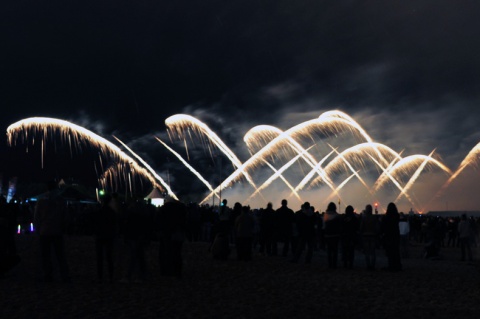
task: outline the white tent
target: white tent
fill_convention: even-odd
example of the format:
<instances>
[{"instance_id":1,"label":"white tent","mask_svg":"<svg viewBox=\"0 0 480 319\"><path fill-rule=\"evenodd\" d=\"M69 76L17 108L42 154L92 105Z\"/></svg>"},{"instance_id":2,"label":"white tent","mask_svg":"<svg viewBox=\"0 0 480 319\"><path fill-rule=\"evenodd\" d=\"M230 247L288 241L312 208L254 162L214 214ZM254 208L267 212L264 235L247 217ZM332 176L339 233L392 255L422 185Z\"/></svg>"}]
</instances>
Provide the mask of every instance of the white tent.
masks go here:
<instances>
[{"instance_id":1,"label":"white tent","mask_svg":"<svg viewBox=\"0 0 480 319\"><path fill-rule=\"evenodd\" d=\"M158 188L154 188L145 198L146 200L150 199L152 204L158 207L158 206L162 206L164 203L164 196Z\"/></svg>"}]
</instances>

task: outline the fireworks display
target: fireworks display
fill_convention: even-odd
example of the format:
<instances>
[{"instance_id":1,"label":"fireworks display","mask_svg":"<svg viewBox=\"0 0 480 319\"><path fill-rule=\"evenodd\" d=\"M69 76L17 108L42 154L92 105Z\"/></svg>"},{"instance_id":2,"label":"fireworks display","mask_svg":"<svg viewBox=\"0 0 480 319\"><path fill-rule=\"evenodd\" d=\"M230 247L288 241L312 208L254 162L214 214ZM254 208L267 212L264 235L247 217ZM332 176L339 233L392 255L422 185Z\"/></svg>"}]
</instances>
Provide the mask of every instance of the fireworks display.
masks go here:
<instances>
[{"instance_id":1,"label":"fireworks display","mask_svg":"<svg viewBox=\"0 0 480 319\"><path fill-rule=\"evenodd\" d=\"M34 138L38 135L42 136L41 140L42 150L42 162L45 150L44 146L58 133L63 141L71 148L74 147L81 148L83 143L89 143L98 149L101 156L112 158L114 161L122 164L109 167L99 179L99 183L104 187L106 186L106 179L117 182L122 180L129 185L131 180L130 174L138 174L149 181L153 187L162 187L158 184L169 187L161 178L160 176L152 174L126 154L117 146L100 136L82 127L66 121L57 119L40 117L35 117L22 120L11 125L7 129L7 140L10 145L15 145L17 141L35 144ZM168 188L167 189L170 195L175 196ZM126 187L132 189L131 184ZM127 166L129 169L129 174L126 170Z\"/></svg>"},{"instance_id":2,"label":"fireworks display","mask_svg":"<svg viewBox=\"0 0 480 319\"><path fill-rule=\"evenodd\" d=\"M252 128L245 135L243 140L250 156L243 163L228 146L206 124L191 116L181 114L167 118L165 122L171 143L181 145L185 148L187 157L183 158L177 151L159 138L153 136L167 152L174 155L186 173L201 182L205 189L198 202L204 204L221 199L222 195L252 206L262 206L272 199L270 194L275 194L277 201L280 196L300 203L311 198L312 193L316 202L321 204L333 200L341 202L353 192L361 195L365 203L381 201L386 191L395 202L403 200L411 207L421 212L435 196L441 196L467 166L477 166L480 150L480 143L473 148L454 172L442 162L434 151L427 155L417 154L404 157L399 153L385 145L374 141L360 125L347 114L336 110L323 113L317 118L300 123L284 131L274 126L260 125ZM171 188L178 189L179 185L170 185L143 159L117 137L113 137L130 156L118 146L82 127L63 120L37 117L22 120L9 126L7 130L8 143L12 146L22 143L32 146L40 135L41 151L46 152L51 139L58 135L69 148L80 148L85 142L98 149L100 155L111 163L98 177L101 187L115 190L121 183L133 193L132 180L138 178L148 181L152 187L157 187L176 198ZM213 160L213 151L230 164L225 169L232 168L216 186L212 186L207 177L195 168L195 159L190 158L189 143L202 146ZM445 178L429 199L416 195L415 188L422 175L439 171ZM163 163L155 163L157 167Z\"/></svg>"}]
</instances>

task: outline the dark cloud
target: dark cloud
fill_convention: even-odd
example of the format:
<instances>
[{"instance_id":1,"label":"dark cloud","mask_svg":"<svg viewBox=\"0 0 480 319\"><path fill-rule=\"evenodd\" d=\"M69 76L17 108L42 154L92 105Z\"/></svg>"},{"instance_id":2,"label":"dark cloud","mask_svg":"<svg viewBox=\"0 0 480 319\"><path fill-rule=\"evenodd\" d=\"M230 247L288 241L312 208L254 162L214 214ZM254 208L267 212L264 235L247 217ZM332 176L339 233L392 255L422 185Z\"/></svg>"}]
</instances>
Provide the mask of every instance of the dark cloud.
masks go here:
<instances>
[{"instance_id":1,"label":"dark cloud","mask_svg":"<svg viewBox=\"0 0 480 319\"><path fill-rule=\"evenodd\" d=\"M204 121L244 160L249 157L242 138L250 128L260 124L276 125L283 130L334 108L345 111L361 124L374 139L406 154L429 154L433 149L453 170L480 140L478 126L480 95L480 43L478 39L480 5L473 0L454 3L447 1L312 1L216 1L134 2L121 0L111 1L7 1L0 3L0 25L2 44L0 55L0 101L2 105L1 123L4 128L16 121L33 116L45 116L69 120L113 141L112 135L117 136L147 158L158 172L164 173L163 159L168 156L152 136L165 134L164 119L173 114L188 113ZM10 151L2 145L2 171L18 175L18 167L12 163ZM207 156L197 160L207 171L210 164ZM201 157L203 151L192 148L192 154Z\"/></svg>"}]
</instances>

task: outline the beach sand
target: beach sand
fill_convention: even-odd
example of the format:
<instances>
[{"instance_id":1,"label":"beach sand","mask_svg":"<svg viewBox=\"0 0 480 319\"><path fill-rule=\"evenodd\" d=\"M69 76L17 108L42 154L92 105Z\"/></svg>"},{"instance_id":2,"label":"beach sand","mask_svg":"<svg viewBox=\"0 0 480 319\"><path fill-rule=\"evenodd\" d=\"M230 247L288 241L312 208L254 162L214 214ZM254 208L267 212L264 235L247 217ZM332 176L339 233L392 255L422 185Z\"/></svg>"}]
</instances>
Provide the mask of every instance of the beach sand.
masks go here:
<instances>
[{"instance_id":1,"label":"beach sand","mask_svg":"<svg viewBox=\"0 0 480 319\"><path fill-rule=\"evenodd\" d=\"M411 258L402 260L404 271L392 272L379 269L387 265L383 249L377 252L378 271L367 271L360 251L356 252L355 268L351 270L342 268L328 269L325 252L321 250L315 252L312 264L291 263L288 258L255 254L252 262L240 262L235 259L235 249L227 261L214 260L208 251L208 243L185 243L183 251L184 263L182 279L159 276L158 243L152 242L147 249L147 280L141 283L120 283L122 268L118 267L114 283L97 283L94 244L93 238L88 236L72 236L66 238L67 255L72 283L57 281L50 283L42 282L38 240L35 235L18 235L16 244L23 261L0 280L1 294L0 318L461 318L477 318L480 314L480 270L478 262L460 262L460 248L443 248L439 260L429 260L422 257L422 245L410 247ZM474 248L477 259L479 248Z\"/></svg>"}]
</instances>

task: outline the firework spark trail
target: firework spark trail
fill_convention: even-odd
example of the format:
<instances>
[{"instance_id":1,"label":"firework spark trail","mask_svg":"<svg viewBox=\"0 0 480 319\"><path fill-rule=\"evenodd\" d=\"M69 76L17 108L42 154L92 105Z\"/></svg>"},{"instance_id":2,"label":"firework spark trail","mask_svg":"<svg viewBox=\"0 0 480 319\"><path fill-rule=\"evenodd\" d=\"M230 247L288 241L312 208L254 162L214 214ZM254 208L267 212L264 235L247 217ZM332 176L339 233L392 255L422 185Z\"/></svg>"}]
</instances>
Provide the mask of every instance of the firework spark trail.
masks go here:
<instances>
[{"instance_id":1,"label":"firework spark trail","mask_svg":"<svg viewBox=\"0 0 480 319\"><path fill-rule=\"evenodd\" d=\"M283 131L276 127L268 125L259 125L250 129L244 136L244 142L251 155L257 152L271 141L283 133Z\"/></svg>"},{"instance_id":2,"label":"firework spark trail","mask_svg":"<svg viewBox=\"0 0 480 319\"><path fill-rule=\"evenodd\" d=\"M388 166L388 162L381 153L379 148L385 147L384 145L377 143L373 142L371 138L359 124L346 114L342 112L338 111L329 111L331 112L326 112L319 116L319 120L328 123L332 125L337 129L339 129L338 125L341 124L341 127L347 127L355 136L355 131L368 142L360 144L359 145L367 144L376 152L378 157ZM318 183L321 179L325 179L325 176L320 175L316 179L315 183ZM330 174L326 174L328 180L330 181ZM308 180L307 180L304 181L305 185ZM363 182L365 186L369 189L364 182ZM324 175L325 170L323 170Z\"/></svg>"},{"instance_id":3,"label":"firework spark trail","mask_svg":"<svg viewBox=\"0 0 480 319\"><path fill-rule=\"evenodd\" d=\"M343 112L335 111L323 113L318 119L306 121L284 132L275 127L264 125L260 125L252 129L245 135L244 140L251 151L253 145L260 145L259 141L268 141L273 138L265 147L271 147L271 153L278 153L280 145L283 141L282 137L290 142L293 149L298 153L302 152L304 149L292 136L308 136L313 139L311 131L322 127L330 130L335 133L341 132L344 127L348 128L353 134L357 133L366 140L371 142L371 139L366 132L354 121ZM316 160L308 153L304 159L312 168L317 169L319 176L327 181L332 189L335 189L331 184L331 180L317 164ZM325 135L327 130L322 131ZM272 144L273 141L277 142Z\"/></svg>"},{"instance_id":4,"label":"firework spark trail","mask_svg":"<svg viewBox=\"0 0 480 319\"><path fill-rule=\"evenodd\" d=\"M441 195L452 182L452 181L456 179L461 172L467 167L471 165L478 165L480 152L480 143L478 143L467 155L456 170L445 183L437 194L437 196Z\"/></svg>"},{"instance_id":5,"label":"firework spark trail","mask_svg":"<svg viewBox=\"0 0 480 319\"><path fill-rule=\"evenodd\" d=\"M30 130L34 134L39 132L43 132L43 137L42 142L48 138L48 133L52 130L58 130L64 140L67 139L71 142L73 137L73 140L76 145L80 145L80 140L86 140L101 150L104 154L109 152L126 161L131 160L128 156L121 151L118 147L105 139L82 127L66 121L51 118L35 117L22 120L10 125L7 129L7 139L9 146L13 145L20 135L22 133L24 133L23 139L28 140Z\"/></svg>"},{"instance_id":6,"label":"firework spark trail","mask_svg":"<svg viewBox=\"0 0 480 319\"><path fill-rule=\"evenodd\" d=\"M361 155L370 155L370 151L374 151L374 155L378 156L380 160L385 161L385 157L393 157L398 160L402 158L398 154L390 148L380 143L372 142L365 142L353 146L343 151L332 160L328 164L325 168L325 170L329 176L331 174L336 170L343 164L347 165L350 169L350 171L355 172L355 169L351 165L346 159L346 157L361 158L358 161L363 168L364 166L363 160ZM313 186L319 183L319 179L318 177L312 181L311 184ZM361 178L360 179L363 185L371 192L371 190ZM383 165L376 161L375 162L383 171L384 169ZM377 155L380 151L380 156Z\"/></svg>"},{"instance_id":7,"label":"firework spark trail","mask_svg":"<svg viewBox=\"0 0 480 319\"><path fill-rule=\"evenodd\" d=\"M267 161L265 161L265 165L266 163L275 173L268 178L247 200L247 202L251 199L260 191L266 188L267 187L274 181L278 178L281 178L291 190L295 195L297 199L301 201L301 199L299 195L295 190L293 186L283 177L282 173L288 169L291 166L303 155L310 150L313 146L310 146L310 147L304 150L304 151L293 158L279 169L277 170Z\"/></svg>"},{"instance_id":8,"label":"firework spark trail","mask_svg":"<svg viewBox=\"0 0 480 319\"><path fill-rule=\"evenodd\" d=\"M336 195L338 196L339 200L341 200L343 201L339 194L339 192L352 178L356 176L356 173L360 172L358 171L357 171L353 173L342 182L335 190L335 192L333 192L323 201L326 202L330 202L332 198Z\"/></svg>"},{"instance_id":9,"label":"firework spark trail","mask_svg":"<svg viewBox=\"0 0 480 319\"><path fill-rule=\"evenodd\" d=\"M155 137L161 144L181 161L184 165L186 167L202 182L203 182L206 187L212 192L214 192L213 188L212 187L209 182L205 180L201 174L197 171L186 161L181 157L181 155L176 152L172 149L158 137ZM218 198L219 198L218 194L216 194Z\"/></svg>"},{"instance_id":10,"label":"firework spark trail","mask_svg":"<svg viewBox=\"0 0 480 319\"><path fill-rule=\"evenodd\" d=\"M118 189L116 186L118 184L113 182L118 178L119 172L123 172L123 166L118 163L114 163L116 164L110 166L105 170L103 172L98 179L100 184L102 188L106 189L110 189L117 193Z\"/></svg>"},{"instance_id":11,"label":"firework spark trail","mask_svg":"<svg viewBox=\"0 0 480 319\"><path fill-rule=\"evenodd\" d=\"M278 138L278 145L273 145L277 149L274 153L278 153L278 148L282 145L286 143L295 153L300 154L303 160L312 168L313 174L318 173L319 175L332 190L334 189L332 182L329 177L325 173L321 165L317 165L317 161L309 152L305 152L305 149L294 139L287 132L283 132L283 131L275 127L264 125L258 126L252 129L245 135L244 140L248 145L253 145L253 141L256 139L262 139L266 142L271 142L276 138ZM295 192L298 190L295 188Z\"/></svg>"},{"instance_id":12,"label":"firework spark trail","mask_svg":"<svg viewBox=\"0 0 480 319\"><path fill-rule=\"evenodd\" d=\"M183 136L184 126L188 125L203 133L230 159L240 173L247 177L247 179L254 188L257 188L255 184L248 174L246 170L239 168L242 164L233 153L220 139L216 134L209 129L209 127L200 121L188 115L179 115L170 117L166 122L167 126L175 128L179 136ZM300 153L305 149L289 136L283 136L294 144L297 152ZM314 166L315 160L312 156L307 153L308 159L304 159L312 166ZM274 128L273 132L281 133L279 129ZM220 186L220 190L216 189L216 191L221 191L223 182ZM209 199L206 197L203 202ZM247 132L247 141L249 135Z\"/></svg>"},{"instance_id":13,"label":"firework spark trail","mask_svg":"<svg viewBox=\"0 0 480 319\"><path fill-rule=\"evenodd\" d=\"M307 174L306 175L300 183L296 186L295 191L297 192L303 189L303 188L306 184L313 176L318 170L318 169L322 167L323 163L335 152L333 151L332 151L326 155L322 160L318 162L312 170Z\"/></svg>"},{"instance_id":14,"label":"firework spark trail","mask_svg":"<svg viewBox=\"0 0 480 319\"><path fill-rule=\"evenodd\" d=\"M453 174L447 167L430 155L413 155L402 159L401 155L381 144L374 142L361 126L345 113L338 111L330 111L322 114L316 119L301 123L284 132L277 128L265 125L258 126L252 129L245 135L244 140L252 157L243 164L237 159L240 166L214 190L207 186L211 192L210 196L218 196L218 191L230 185L234 181L260 166L268 166L274 173L249 199L271 184L279 176L292 191L291 195L300 198L298 192L312 179L315 174L319 175L311 185L324 181L333 190L329 197L336 196L346 183L363 170L355 171L357 164L366 169L365 158L370 158L382 172L372 188L375 193L390 180L400 190L396 201L404 197L415 206L414 202L408 193L421 175L429 166L438 167L450 175L440 191L446 189L467 167L479 163L480 143L474 147ZM109 155L105 158L115 158L123 168L109 167L101 177L113 183L115 178L120 179L122 173L129 189L133 192L133 181L136 176L146 177L153 185L158 185L150 167L123 143L116 138L121 143L145 165L147 169L139 165L117 147L106 140L81 127L65 121L47 118L30 118L10 125L7 131L8 143L12 145L22 138L22 142L28 139L27 148L37 142L35 135L40 138L41 164L44 168L44 155L50 145L45 142L52 136L59 136L69 147L70 154L73 155L73 147L79 150L84 146L83 142L87 142L99 149L100 165L103 169L103 155ZM334 150L317 164L315 159L297 140L308 138L315 140L319 133L329 137L335 137L348 131L355 137L368 142L352 146L350 151L357 150L356 155ZM216 147L222 151L235 166L235 156L215 134L210 136L195 125L183 123L183 127L175 126L167 131L171 140L176 128L178 135L188 136L193 140L193 133L202 133L201 138L204 143L208 140L207 147L211 152L211 147ZM301 158L313 168L294 189L282 174ZM339 169L354 172L336 188L331 181L331 177ZM291 159L278 171L266 158L275 160ZM323 169L324 163L335 151L338 155ZM400 180L410 176L408 182L402 187ZM57 142L54 138L53 150L57 150ZM184 144L188 155L187 140L183 138ZM370 149L360 150L368 144ZM372 192L360 178L360 182ZM197 172L197 177L202 180L201 175ZM211 137L218 138L217 143ZM293 154L295 158L290 159Z\"/></svg>"},{"instance_id":15,"label":"firework spark trail","mask_svg":"<svg viewBox=\"0 0 480 319\"><path fill-rule=\"evenodd\" d=\"M397 197L395 201L397 201L409 190L420 175L423 170L427 164L428 164L431 157L434 153L434 151L432 151L429 155L428 157L425 157L421 164L418 167L407 183L403 188L403 189Z\"/></svg>"},{"instance_id":16,"label":"firework spark trail","mask_svg":"<svg viewBox=\"0 0 480 319\"><path fill-rule=\"evenodd\" d=\"M338 110L331 110L333 111L328 111L321 114L319 118L327 118L329 117L334 118L338 118L344 120L349 124L351 128L355 128L356 132L357 130L361 136L369 143L374 143L372 139L359 123L357 122L351 117L347 114ZM379 149L375 148L374 148L377 153L377 155L382 161L384 165L388 165L388 161L384 158L383 157Z\"/></svg>"},{"instance_id":17,"label":"firework spark trail","mask_svg":"<svg viewBox=\"0 0 480 319\"><path fill-rule=\"evenodd\" d=\"M186 152L187 158L190 160L189 154L188 150L187 143L186 139L184 139L184 145Z\"/></svg>"},{"instance_id":18,"label":"firework spark trail","mask_svg":"<svg viewBox=\"0 0 480 319\"><path fill-rule=\"evenodd\" d=\"M357 178L365 187L372 195L372 191L371 190L366 183L361 177L358 173L358 171L355 171L351 164L345 157L346 152L339 153L334 147L330 145L330 146L332 149L337 155L332 162L335 162L338 157L340 161L341 159L343 162ZM327 170L328 166L332 163L329 163L325 169Z\"/></svg>"},{"instance_id":19,"label":"firework spark trail","mask_svg":"<svg viewBox=\"0 0 480 319\"><path fill-rule=\"evenodd\" d=\"M410 158L411 165L413 165L417 162L423 161L422 162L423 167L424 166L428 164L436 166L442 170L449 175L452 175L452 171L447 167L439 161L434 158L430 155L413 155L404 158L405 162L406 162L405 165L409 166L408 159ZM422 171L417 169L415 173L411 178L407 188L405 189L405 193L411 187ZM397 165L399 166L399 162L392 168L393 174L391 175L395 175L395 170Z\"/></svg>"},{"instance_id":20,"label":"firework spark trail","mask_svg":"<svg viewBox=\"0 0 480 319\"><path fill-rule=\"evenodd\" d=\"M219 148L222 152L232 163L237 169L243 165L239 159L236 156L210 128L205 124L199 120L191 116L183 114L179 114L170 117L165 120L165 123L168 129L173 130L181 137L184 136L185 128L192 128L207 137L213 144ZM249 183L255 189L257 188L253 180L250 176L247 171L241 170L241 172ZM216 191L213 193L217 193L217 189Z\"/></svg>"},{"instance_id":21,"label":"firework spark trail","mask_svg":"<svg viewBox=\"0 0 480 319\"><path fill-rule=\"evenodd\" d=\"M452 174L451 170L442 163L434 158L430 156L418 154L417 155L413 155L403 158L399 161L393 166L389 170L389 174L395 179L399 179L401 173L407 174L414 169L415 165L425 160L431 164L436 166L445 172L450 175ZM378 184L377 189L383 186L387 179L381 176L378 180L382 179L382 181Z\"/></svg>"},{"instance_id":22,"label":"firework spark trail","mask_svg":"<svg viewBox=\"0 0 480 319\"><path fill-rule=\"evenodd\" d=\"M389 179L394 183L399 185L398 181L390 174L390 171L397 161L397 159L392 160L390 164L385 168L375 159L372 155L368 154L371 160L382 170L382 174L377 179L374 184L373 189L375 193L380 187L383 183L384 182L380 182L380 180ZM401 190L403 189L400 185L399 188Z\"/></svg>"},{"instance_id":23,"label":"firework spark trail","mask_svg":"<svg viewBox=\"0 0 480 319\"><path fill-rule=\"evenodd\" d=\"M99 183L103 188L112 190L118 193L118 185L121 180L129 181L129 189L133 189L133 185L131 185L131 178L133 178L132 173L135 177L136 174L143 176L151 174L144 168L139 166L134 169L129 164L117 162L109 166L101 175L98 179ZM161 185L158 185L154 179L152 185L161 189ZM142 172L136 172L139 168Z\"/></svg>"},{"instance_id":24,"label":"firework spark trail","mask_svg":"<svg viewBox=\"0 0 480 319\"><path fill-rule=\"evenodd\" d=\"M287 179L282 176L284 175L279 174L280 179L282 179L282 180L286 185L292 192L292 193L299 201L303 201L297 192L294 192L294 187L289 183ZM265 161L265 164L271 168L275 175L277 173L277 169L270 164L269 162Z\"/></svg>"},{"instance_id":25,"label":"firework spark trail","mask_svg":"<svg viewBox=\"0 0 480 319\"><path fill-rule=\"evenodd\" d=\"M261 161L263 163L264 158L270 156L275 150L279 143L281 143L286 136L290 136L290 133L294 132L297 130L304 130L306 127L316 125L318 124L318 119L307 121L299 124L276 137L260 150L249 158L242 166L238 168L217 187L215 191L230 186L232 182L236 180L240 174L243 174L243 171L247 169L252 169L260 165ZM206 202L214 195L211 192L207 197L202 200L201 204ZM333 189L334 189L333 185L328 185Z\"/></svg>"},{"instance_id":26,"label":"firework spark trail","mask_svg":"<svg viewBox=\"0 0 480 319\"><path fill-rule=\"evenodd\" d=\"M399 157L394 158L388 165L385 169L382 164L381 164L374 158L369 154L369 156L376 165L382 170L382 174L379 177L375 182L373 188L374 192L376 192L380 187L387 179L390 179L393 183L397 183L398 185L398 182L390 173L391 168L400 160L402 159L401 154L402 156L403 151L399 153L397 153ZM399 189L401 190L403 189L400 185Z\"/></svg>"},{"instance_id":27,"label":"firework spark trail","mask_svg":"<svg viewBox=\"0 0 480 319\"><path fill-rule=\"evenodd\" d=\"M372 138L371 138L361 126L355 120L345 113L337 110L331 110L333 111L329 111L322 113L319 117L319 119L330 119L328 118L336 119L340 119L350 124L348 126L355 128L355 130L359 132L362 137L368 142L373 142Z\"/></svg>"},{"instance_id":28,"label":"firework spark trail","mask_svg":"<svg viewBox=\"0 0 480 319\"><path fill-rule=\"evenodd\" d=\"M183 114L178 114L170 117L165 120L165 123L168 129L176 132L177 136L184 137L185 131L190 132L190 128L194 129L198 133L202 133L198 136L204 136L219 149L225 154L235 167L239 167L243 164L236 156L224 143L218 136L218 135L209 128L206 124L195 118L191 116ZM192 138L191 134L189 138Z\"/></svg>"},{"instance_id":29,"label":"firework spark trail","mask_svg":"<svg viewBox=\"0 0 480 319\"><path fill-rule=\"evenodd\" d=\"M437 160L430 156L422 155L413 155L403 158L392 166L387 169L385 169L383 174L379 178L376 183L375 191L382 187L388 179L394 183L394 184L407 199L412 205L416 206L414 200L408 195L408 191L411 187L418 176L415 177L408 187L402 187L398 181L400 177L400 173L407 174L418 162L425 163L423 162L429 163L429 161L431 165L435 165L447 173L451 175L451 170L443 164ZM372 161L376 161L373 157ZM421 172L421 170L417 170L417 172ZM377 163L377 165L381 165Z\"/></svg>"},{"instance_id":30,"label":"firework spark trail","mask_svg":"<svg viewBox=\"0 0 480 319\"><path fill-rule=\"evenodd\" d=\"M161 184L167 191L168 195L177 200L178 200L177 196L173 193L168 184L155 172L151 166L147 163L138 155L135 152L119 139L117 137L113 136L116 140L120 143L136 158L142 163L145 167ZM154 186L158 184L154 183Z\"/></svg>"},{"instance_id":31,"label":"firework spark trail","mask_svg":"<svg viewBox=\"0 0 480 319\"><path fill-rule=\"evenodd\" d=\"M255 146L260 144L259 141L267 142L274 138L283 134L283 131L275 127L264 125L260 125L252 129L245 135L244 140L250 150ZM304 186L316 172L320 171L320 177L325 180L325 179L330 180L328 176L324 174L324 170L319 170L324 161L335 151L335 149L323 158L321 162L314 165L310 164L316 162L313 157L306 158L303 155L305 152L302 146L290 136L285 137L292 143L291 147L298 152L303 149L302 153L299 153L313 168L299 184L296 188L292 190L292 194L299 198L297 190L301 190ZM371 193L370 189L354 169L350 166L352 171ZM289 165L285 169L289 167L300 157L297 154L294 161L289 162ZM337 194L339 189L338 187L334 189L332 194ZM269 183L261 186L268 186L273 180L268 179ZM366 139L370 139L370 138L365 132ZM358 125L353 127L357 129ZM344 159L347 163L349 165L348 161ZM277 176L276 172L273 176Z\"/></svg>"},{"instance_id":32,"label":"firework spark trail","mask_svg":"<svg viewBox=\"0 0 480 319\"><path fill-rule=\"evenodd\" d=\"M284 132L278 128L271 126L265 125L261 125L255 127L247 132L244 138L244 141L252 154L253 147L255 144L261 147L265 147L269 143L276 138L281 138L277 143L275 153L278 154L279 148L283 145L287 145L289 149L292 149L296 154L300 154L303 159L313 168L317 163L316 159L308 152L305 152L305 148L293 138L287 133L289 132ZM263 145L257 141L262 139L265 144ZM287 147L283 147L284 149Z\"/></svg>"},{"instance_id":33,"label":"firework spark trail","mask_svg":"<svg viewBox=\"0 0 480 319\"><path fill-rule=\"evenodd\" d=\"M334 116L326 116L324 117L320 116L319 118L303 122L289 129L276 137L260 150L252 156L240 167L225 180L217 188L222 189L229 186L246 169L250 169L260 165L260 163L265 157L270 156L277 150L278 146L285 137L304 136L308 136L313 139L312 133L316 129L322 128L325 135L327 129L333 132L340 132L343 127L358 129L356 125L350 121ZM324 182L334 191L335 187L327 180ZM213 196L211 192L202 202L203 203ZM321 176L323 174L323 170L318 172ZM315 163L310 163L315 167Z\"/></svg>"},{"instance_id":34,"label":"firework spark trail","mask_svg":"<svg viewBox=\"0 0 480 319\"><path fill-rule=\"evenodd\" d=\"M47 138L55 131L59 132L63 140L75 145L81 149L81 141L86 141L99 149L101 154L110 154L125 162L130 164L138 172L143 172L143 176L149 180L153 185L157 184L155 180L150 174L146 174L134 160L109 141L82 127L67 121L52 118L40 117L31 117L33 118L24 119L10 125L7 129L7 140L9 145L14 145L20 135L23 141L27 141L31 131L33 136L38 133L43 133L42 144L42 153L44 150L43 145ZM42 164L43 162L43 152L42 154Z\"/></svg>"},{"instance_id":35,"label":"firework spark trail","mask_svg":"<svg viewBox=\"0 0 480 319\"><path fill-rule=\"evenodd\" d=\"M388 177L400 191L403 191L403 187L400 184L395 178L395 177L391 175L390 171L393 166L394 165L389 165L389 167L387 168L383 168L383 167L374 157L369 154L368 155L374 163L376 163L378 167L380 167L383 171L382 176L384 175L388 176ZM414 205L414 201L413 200L408 194L409 193L405 193L405 196L409 202L413 205ZM392 164L396 161L394 159L391 164ZM375 192L378 188L373 191ZM381 178L380 176L379 180ZM378 183L378 178L377 181Z\"/></svg>"},{"instance_id":36,"label":"firework spark trail","mask_svg":"<svg viewBox=\"0 0 480 319\"><path fill-rule=\"evenodd\" d=\"M131 175L128 175L128 179L130 188L130 193L133 194L132 182ZM125 197L127 197L126 195Z\"/></svg>"},{"instance_id":37,"label":"firework spark trail","mask_svg":"<svg viewBox=\"0 0 480 319\"><path fill-rule=\"evenodd\" d=\"M376 191L384 185L389 180L396 184L400 185L398 181L396 179L391 173L393 166L403 159L400 154L404 151L398 153L400 157L392 160L389 165L385 168L373 158L370 156L371 159L376 163L378 167L382 169L383 172L375 182L373 188L375 193L375 191ZM403 191L403 187L399 186L398 185L399 190Z\"/></svg>"}]
</instances>

